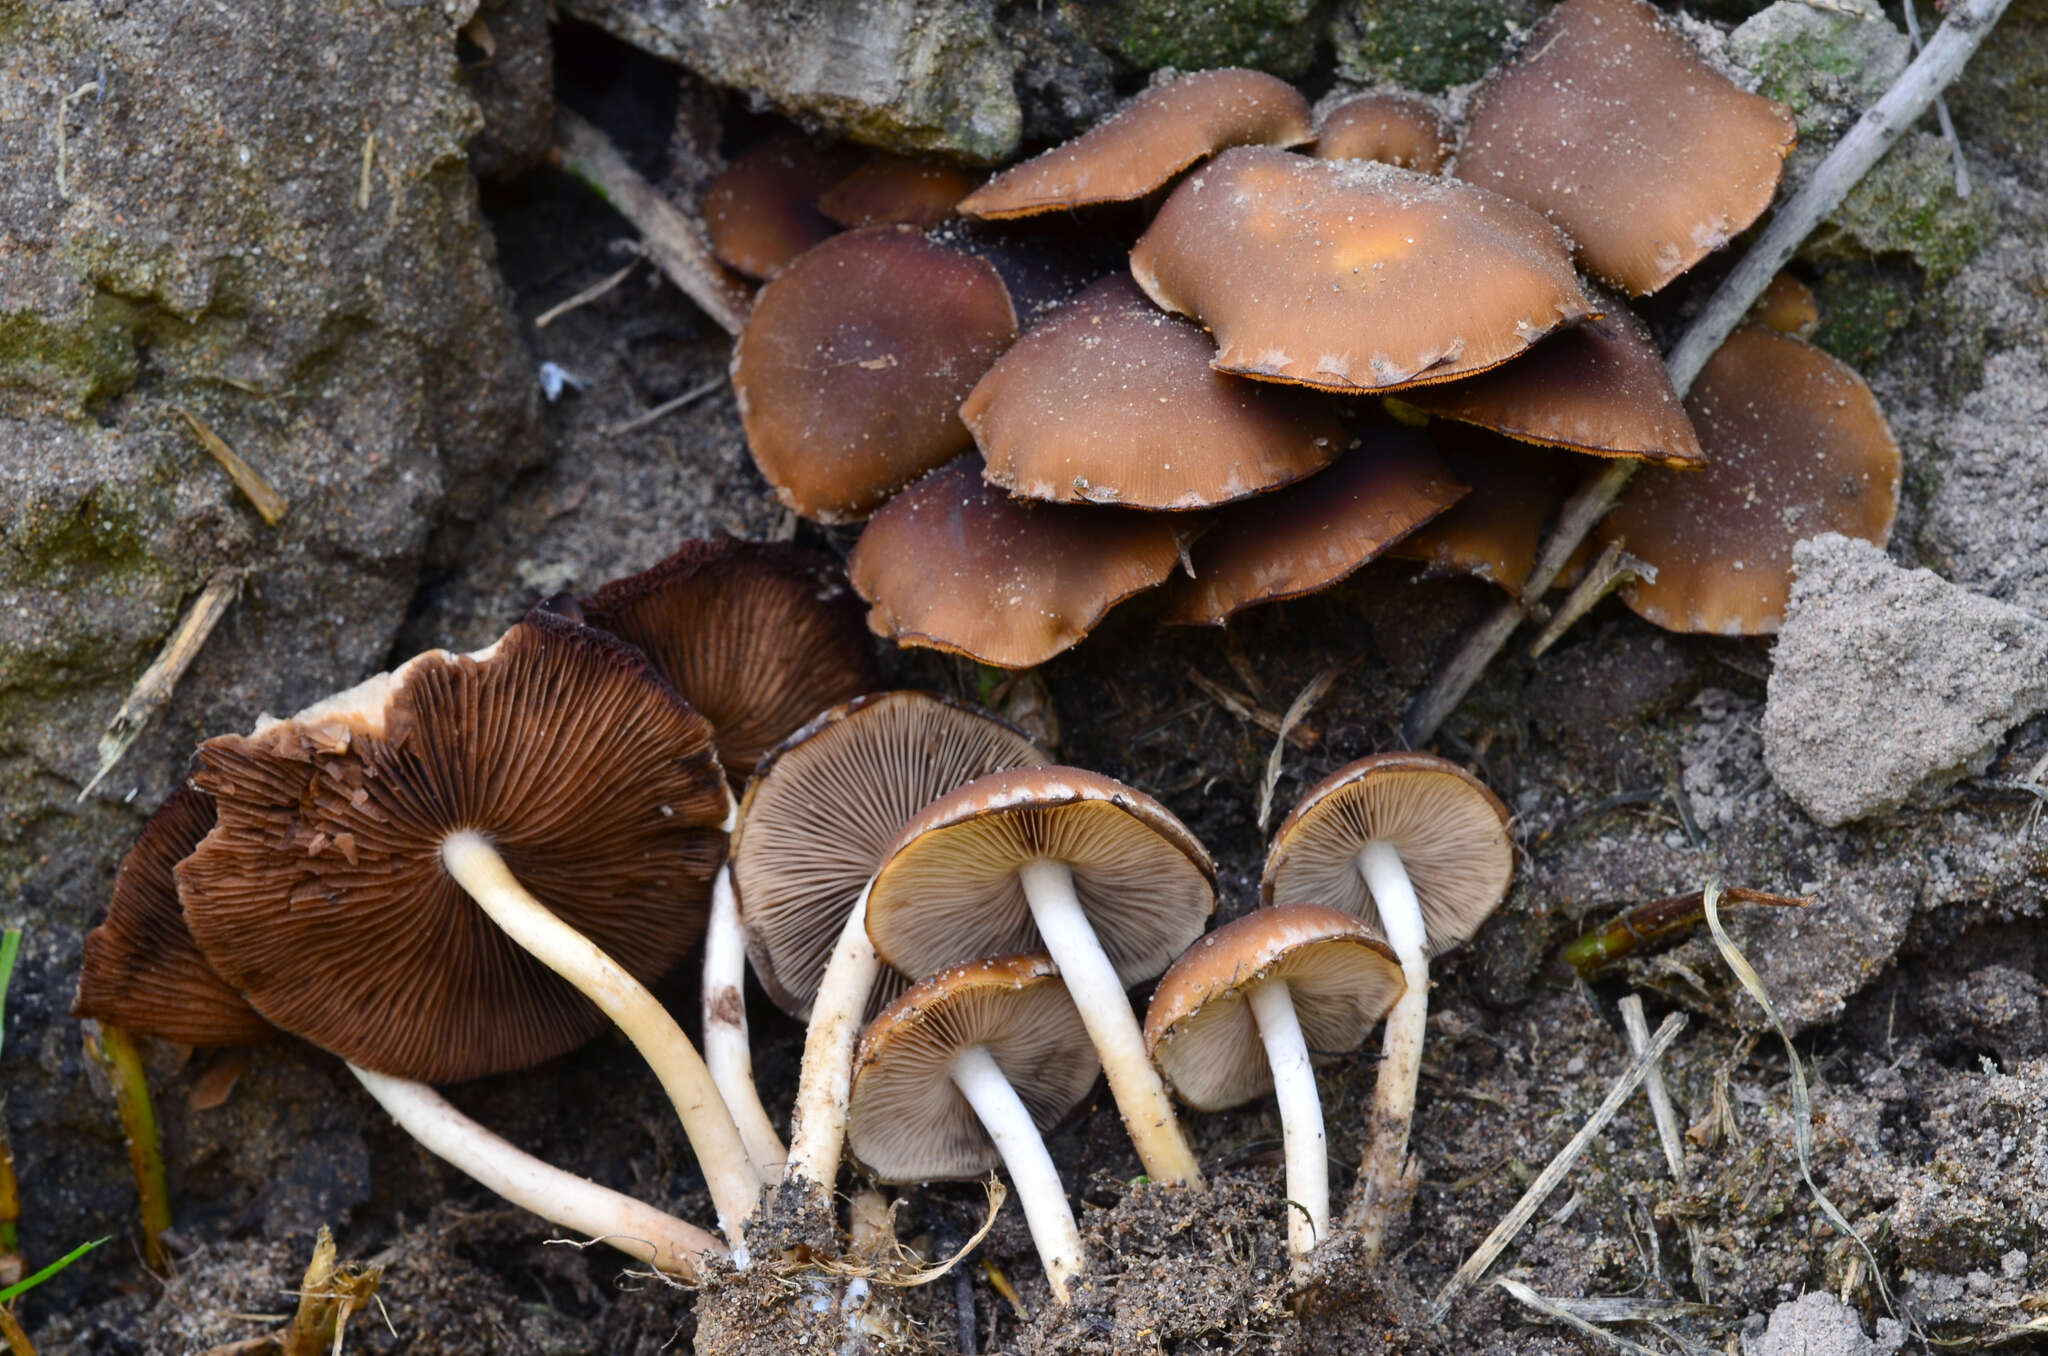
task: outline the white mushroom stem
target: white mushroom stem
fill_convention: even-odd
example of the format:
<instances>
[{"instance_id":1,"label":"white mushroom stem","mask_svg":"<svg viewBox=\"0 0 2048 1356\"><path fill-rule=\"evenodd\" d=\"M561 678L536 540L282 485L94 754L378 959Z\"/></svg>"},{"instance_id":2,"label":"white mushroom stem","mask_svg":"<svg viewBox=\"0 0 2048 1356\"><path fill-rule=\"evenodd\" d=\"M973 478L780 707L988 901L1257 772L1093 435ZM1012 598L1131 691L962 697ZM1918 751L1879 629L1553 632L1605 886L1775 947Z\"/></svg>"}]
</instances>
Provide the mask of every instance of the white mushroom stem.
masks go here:
<instances>
[{"instance_id":1,"label":"white mushroom stem","mask_svg":"<svg viewBox=\"0 0 2048 1356\"><path fill-rule=\"evenodd\" d=\"M1356 855L1355 866L1371 891L1388 942L1401 963L1407 987L1385 1021L1384 1055L1376 1084L1367 1147L1345 1223L1358 1230L1366 1258L1375 1260L1382 1250L1387 1226L1403 1195L1402 1177L1419 1073L1427 1015L1429 980L1426 929L1417 895L1396 847L1386 840L1370 840Z\"/></svg>"},{"instance_id":2,"label":"white mushroom stem","mask_svg":"<svg viewBox=\"0 0 2048 1356\"><path fill-rule=\"evenodd\" d=\"M503 1198L571 1232L602 1241L617 1250L693 1285L700 1282L704 1254L723 1256L726 1250L712 1234L644 1203L536 1159L463 1115L430 1087L366 1070L351 1063L348 1068L400 1127L431 1152Z\"/></svg>"},{"instance_id":3,"label":"white mushroom stem","mask_svg":"<svg viewBox=\"0 0 2048 1356\"><path fill-rule=\"evenodd\" d=\"M1202 1189L1205 1184L1196 1159L1187 1143L1157 1071L1147 1055L1140 1028L1122 984L1078 901L1070 868L1062 862L1042 858L1020 868L1021 883L1044 945L1056 964L1102 1062L1108 1085L1147 1174L1156 1181Z\"/></svg>"},{"instance_id":4,"label":"white mushroom stem","mask_svg":"<svg viewBox=\"0 0 2048 1356\"><path fill-rule=\"evenodd\" d=\"M705 938L701 997L704 1056L711 1078L732 1115L755 1172L765 1181L781 1176L787 1153L761 1100L754 1080L744 997L745 955L744 938L728 864L715 877Z\"/></svg>"},{"instance_id":5,"label":"white mushroom stem","mask_svg":"<svg viewBox=\"0 0 2048 1356\"><path fill-rule=\"evenodd\" d=\"M1246 995L1269 1062L1282 1125L1288 1206L1288 1239L1291 1255L1298 1260L1305 1257L1329 1231L1328 1161L1324 1121L1317 1085L1287 980L1272 978L1253 984Z\"/></svg>"},{"instance_id":6,"label":"white mushroom stem","mask_svg":"<svg viewBox=\"0 0 2048 1356\"><path fill-rule=\"evenodd\" d=\"M1000 1153L1018 1196L1056 1301L1066 1304L1070 1280L1081 1270L1083 1253L1078 1228L1058 1173L1032 1117L986 1046L976 1044L957 1053L950 1066L950 1078L969 1102Z\"/></svg>"},{"instance_id":7,"label":"white mushroom stem","mask_svg":"<svg viewBox=\"0 0 2048 1356\"><path fill-rule=\"evenodd\" d=\"M866 929L868 891L864 889L843 927L813 1001L811 1021L807 1030L797 1096L792 1116L791 1140L784 1180L808 1179L829 1194L837 1177L843 1146L851 1084L851 1062L856 1039L881 966Z\"/></svg>"},{"instance_id":8,"label":"white mushroom stem","mask_svg":"<svg viewBox=\"0 0 2048 1356\"><path fill-rule=\"evenodd\" d=\"M698 1052L670 1014L644 986L583 935L565 923L519 884L489 841L477 832L461 829L442 842L442 860L449 873L509 937L589 998L622 1030L654 1071L675 1107L702 1170L736 1265L747 1265L742 1226L756 1206L761 1185L732 1118Z\"/></svg>"}]
</instances>

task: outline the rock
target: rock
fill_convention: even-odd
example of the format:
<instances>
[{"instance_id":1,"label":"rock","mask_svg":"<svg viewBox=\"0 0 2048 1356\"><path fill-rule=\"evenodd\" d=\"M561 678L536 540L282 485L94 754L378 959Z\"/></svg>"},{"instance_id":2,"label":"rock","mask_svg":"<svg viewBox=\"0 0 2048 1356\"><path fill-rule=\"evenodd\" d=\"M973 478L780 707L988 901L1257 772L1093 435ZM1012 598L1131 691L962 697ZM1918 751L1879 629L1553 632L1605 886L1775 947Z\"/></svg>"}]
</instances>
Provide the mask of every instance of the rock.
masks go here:
<instances>
[{"instance_id":1,"label":"rock","mask_svg":"<svg viewBox=\"0 0 2048 1356\"><path fill-rule=\"evenodd\" d=\"M461 30L460 54L465 82L482 115L483 126L469 148L473 171L482 179L507 179L541 166L554 143L554 47L548 24L549 0L488 0Z\"/></svg>"},{"instance_id":2,"label":"rock","mask_svg":"<svg viewBox=\"0 0 2048 1356\"><path fill-rule=\"evenodd\" d=\"M1899 254L1909 257L1934 283L1949 279L1987 244L1999 221L1997 192L1989 182L1975 182L1968 200L1957 195L1952 154L1946 141L1929 132L1913 132L1902 138L1828 217L1800 249L1799 257L1815 263L1873 255Z\"/></svg>"},{"instance_id":3,"label":"rock","mask_svg":"<svg viewBox=\"0 0 2048 1356\"><path fill-rule=\"evenodd\" d=\"M1887 89L1910 60L1908 36L1890 22L1872 0L1837 0L1824 9L1794 0L1778 0L1743 22L1727 37L1726 56L1754 79L1757 91L1790 107L1797 119L1803 152L1812 141L1828 147Z\"/></svg>"},{"instance_id":4,"label":"rock","mask_svg":"<svg viewBox=\"0 0 2048 1356\"><path fill-rule=\"evenodd\" d=\"M1047 6L1036 0L1010 0L1000 15L1000 25L1019 54L1017 89L1022 108L1023 140L1027 146L1054 143L1080 134L1116 111L1116 63L1085 38L1080 27L1088 12L1071 3Z\"/></svg>"},{"instance_id":5,"label":"rock","mask_svg":"<svg viewBox=\"0 0 2048 1356\"><path fill-rule=\"evenodd\" d=\"M2048 622L1948 583L1927 570L1903 570L1868 543L1828 533L1796 547L1794 587L1775 655L1763 725L1765 761L1777 783L1815 819L1830 827L1884 812L1985 767L2005 730L2048 706Z\"/></svg>"},{"instance_id":6,"label":"rock","mask_svg":"<svg viewBox=\"0 0 2048 1356\"><path fill-rule=\"evenodd\" d=\"M1963 982L1934 980L1919 996L1923 1017L1966 1049L1990 1049L2001 1065L2011 1068L2028 1058L2048 1054L2048 987L2031 975L2007 965L1993 964L1973 970Z\"/></svg>"},{"instance_id":7,"label":"rock","mask_svg":"<svg viewBox=\"0 0 2048 1356\"><path fill-rule=\"evenodd\" d=\"M1534 0L1447 0L1422 6L1390 0L1343 0L1333 25L1332 36L1338 72L1343 79L1362 85L1392 85L1431 93L1478 79L1503 58L1508 41L1533 25L1547 6Z\"/></svg>"},{"instance_id":8,"label":"rock","mask_svg":"<svg viewBox=\"0 0 2048 1356\"><path fill-rule=\"evenodd\" d=\"M1999 1272L2015 1250L2048 1263L2041 1250L2048 1244L2048 1060L2025 1061L2010 1073L1955 1078L1921 1112L1929 1140L1936 1146L1933 1161L1902 1183L1890 1226L1901 1264L1915 1272L1961 1278L1970 1271ZM2048 1266L2035 1263L2039 1277L2048 1279ZM1923 1275L1912 1278L1917 1291L1928 1279ZM1928 1314L1930 1322L1951 1317Z\"/></svg>"},{"instance_id":9,"label":"rock","mask_svg":"<svg viewBox=\"0 0 2048 1356\"><path fill-rule=\"evenodd\" d=\"M562 8L649 52L681 63L714 83L740 90L793 119L864 143L901 151L937 151L987 163L1007 159L1018 149L1023 117L1014 83L1018 59L996 26L991 0L879 0L874 4L817 6L797 0L738 0L716 5L701 0L569 0Z\"/></svg>"},{"instance_id":10,"label":"rock","mask_svg":"<svg viewBox=\"0 0 2048 1356\"><path fill-rule=\"evenodd\" d=\"M1779 1305L1771 1314L1767 1327L1759 1337L1744 1333L1742 1345L1744 1356L1882 1356L1900 1350L1906 1337L1904 1326L1894 1320L1879 1320L1880 1337L1875 1341L1865 1334L1855 1312L1832 1295L1816 1291Z\"/></svg>"},{"instance_id":11,"label":"rock","mask_svg":"<svg viewBox=\"0 0 2048 1356\"><path fill-rule=\"evenodd\" d=\"M1143 70L1167 66L1188 70L1230 66L1254 67L1289 79L1304 75L1313 60L1318 32L1311 20L1320 0L1129 0L1115 5L1067 5L1082 17L1083 27L1100 46Z\"/></svg>"}]
</instances>

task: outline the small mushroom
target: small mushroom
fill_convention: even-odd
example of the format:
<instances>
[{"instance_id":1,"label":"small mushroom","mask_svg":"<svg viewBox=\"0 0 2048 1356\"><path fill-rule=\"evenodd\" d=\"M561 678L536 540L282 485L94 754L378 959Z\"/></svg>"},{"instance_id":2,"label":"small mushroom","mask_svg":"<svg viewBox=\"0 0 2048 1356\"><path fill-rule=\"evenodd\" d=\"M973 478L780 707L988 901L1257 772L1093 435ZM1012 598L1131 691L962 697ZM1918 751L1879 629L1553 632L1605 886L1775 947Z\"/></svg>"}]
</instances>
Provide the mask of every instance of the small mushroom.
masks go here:
<instances>
[{"instance_id":1,"label":"small mushroom","mask_svg":"<svg viewBox=\"0 0 2048 1356\"><path fill-rule=\"evenodd\" d=\"M764 281L776 277L799 255L837 233L839 226L819 209L818 198L851 171L858 161L850 148L822 146L799 136L782 136L749 149L710 182L700 209L715 258L746 276Z\"/></svg>"},{"instance_id":2,"label":"small mushroom","mask_svg":"<svg viewBox=\"0 0 2048 1356\"><path fill-rule=\"evenodd\" d=\"M960 200L980 185L986 176L947 162L879 152L820 197L818 207L826 217L844 227L853 228L881 225L908 225L927 230L955 216Z\"/></svg>"},{"instance_id":3,"label":"small mushroom","mask_svg":"<svg viewBox=\"0 0 2048 1356\"><path fill-rule=\"evenodd\" d=\"M1802 338L1809 338L1818 326L1820 318L1818 304L1811 290L1791 272L1782 271L1774 276L1752 310L1752 317L1770 329Z\"/></svg>"},{"instance_id":4,"label":"small mushroom","mask_svg":"<svg viewBox=\"0 0 2048 1356\"><path fill-rule=\"evenodd\" d=\"M1338 1053L1355 1049L1400 997L1406 982L1394 953L1353 916L1319 904L1299 903L1260 908L1202 937L1170 967L1157 986L1145 1020L1146 1047L1181 1099L1200 1110L1222 1111L1273 1091L1283 1129L1289 1249L1298 1262L1329 1234L1328 1158L1324 1121L1309 1052Z\"/></svg>"},{"instance_id":5,"label":"small mushroom","mask_svg":"<svg viewBox=\"0 0 2048 1356\"><path fill-rule=\"evenodd\" d=\"M1443 514L1388 548L1388 557L1421 562L1432 572L1468 575L1484 579L1519 598L1540 546L1543 530L1555 514L1577 469L1569 453L1552 453L1473 428L1439 424L1431 427L1431 444L1456 477L1471 490Z\"/></svg>"},{"instance_id":6,"label":"small mushroom","mask_svg":"<svg viewBox=\"0 0 2048 1356\"><path fill-rule=\"evenodd\" d=\"M878 956L902 972L924 974L974 957L1042 947L1051 953L1102 1060L1110 1088L1145 1169L1156 1181L1200 1187L1203 1179L1146 1050L1124 987L1155 976L1200 934L1214 908L1214 866L1204 848L1173 815L1151 798L1106 777L1066 766L990 774L934 802L904 826L869 891L866 926Z\"/></svg>"},{"instance_id":7,"label":"small mushroom","mask_svg":"<svg viewBox=\"0 0 2048 1356\"><path fill-rule=\"evenodd\" d=\"M1083 1248L1065 1190L1041 1135L1078 1105L1094 1083L1099 1067L1074 1003L1059 983L1050 956L1040 953L980 961L932 975L898 998L869 1025L855 1054L848 1133L850 1151L884 1183L980 1177L1000 1159L1010 1174L1056 1301L1066 1304L1072 1279L1083 1267Z\"/></svg>"},{"instance_id":8,"label":"small mushroom","mask_svg":"<svg viewBox=\"0 0 2048 1356\"><path fill-rule=\"evenodd\" d=\"M1308 901L1331 905L1358 917L1389 943L1403 970L1407 987L1386 1021L1384 1056L1375 1090L1368 1147L1345 1223L1358 1227L1368 1257L1378 1258L1391 1217L1401 1204L1405 1157L1427 1016L1430 958L1468 939L1499 905L1513 872L1513 847L1507 833L1508 813L1495 794L1456 764L1422 753L1384 753L1349 763L1310 789L1282 824L1270 847L1260 889L1264 903Z\"/></svg>"},{"instance_id":9,"label":"small mushroom","mask_svg":"<svg viewBox=\"0 0 2048 1356\"><path fill-rule=\"evenodd\" d=\"M1165 185L1183 170L1225 148L1255 144L1278 147L1300 145L1313 137L1308 104L1296 89L1273 76L1242 68L1196 72L1142 93L1107 120L1086 133L1002 173L958 204L963 214L990 219L1012 218L1099 204L1139 200Z\"/></svg>"},{"instance_id":10,"label":"small mushroom","mask_svg":"<svg viewBox=\"0 0 2048 1356\"><path fill-rule=\"evenodd\" d=\"M1591 313L1561 235L1535 211L1468 184L1368 161L1322 160L1254 146L1225 152L1175 189L1131 254L1131 272L1145 292L1165 309L1193 317L1216 333L1218 370L1345 393L1382 392L1467 376L1515 358L1550 331Z\"/></svg>"},{"instance_id":11,"label":"small mushroom","mask_svg":"<svg viewBox=\"0 0 2048 1356\"><path fill-rule=\"evenodd\" d=\"M1318 158L1372 160L1433 175L1441 171L1456 137L1449 123L1432 104L1416 95L1399 92L1378 92L1347 99L1325 112L1318 129L1314 153Z\"/></svg>"}]
</instances>

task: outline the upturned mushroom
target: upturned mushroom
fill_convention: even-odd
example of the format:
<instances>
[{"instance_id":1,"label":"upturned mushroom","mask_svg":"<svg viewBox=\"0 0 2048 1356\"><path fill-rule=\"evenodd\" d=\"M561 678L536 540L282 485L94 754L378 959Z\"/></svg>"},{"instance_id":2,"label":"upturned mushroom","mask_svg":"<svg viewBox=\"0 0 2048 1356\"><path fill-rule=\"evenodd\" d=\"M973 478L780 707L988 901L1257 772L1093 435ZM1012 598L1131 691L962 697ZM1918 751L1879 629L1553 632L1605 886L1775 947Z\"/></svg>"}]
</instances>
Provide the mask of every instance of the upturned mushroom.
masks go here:
<instances>
[{"instance_id":1,"label":"upturned mushroom","mask_svg":"<svg viewBox=\"0 0 2048 1356\"><path fill-rule=\"evenodd\" d=\"M1405 990L1402 966L1388 946L1351 915L1316 903L1295 903L1258 909L1198 939L1160 979L1145 1019L1147 1048L1179 1098L1199 1110L1222 1111L1271 1092L1276 1096L1283 1131L1289 1249L1298 1262L1329 1234L1328 1158L1323 1114L1309 1052L1340 1053L1356 1048Z\"/></svg>"},{"instance_id":2,"label":"upturned mushroom","mask_svg":"<svg viewBox=\"0 0 2048 1356\"><path fill-rule=\"evenodd\" d=\"M933 975L904 993L869 1025L855 1054L849 1125L850 1151L885 1184L979 1177L1000 1160L1008 1170L1056 1300L1063 1305L1085 1260L1077 1225L1042 1134L1077 1106L1093 1085L1099 1067L1074 1002L1060 985L1051 958L1042 953L975 962Z\"/></svg>"},{"instance_id":3,"label":"upturned mushroom","mask_svg":"<svg viewBox=\"0 0 2048 1356\"><path fill-rule=\"evenodd\" d=\"M1507 810L1489 789L1457 765L1425 753L1387 753L1367 757L1338 770L1309 790L1274 835L1260 886L1265 903L1308 901L1334 906L1360 918L1390 945L1403 970L1407 987L1386 1021L1384 1057L1376 1084L1368 1145L1345 1225L1357 1228L1368 1256L1379 1256L1389 1222L1404 1201L1404 1166L1427 1015L1430 957L1467 940L1499 905L1513 872Z\"/></svg>"},{"instance_id":4,"label":"upturned mushroom","mask_svg":"<svg viewBox=\"0 0 2048 1356\"><path fill-rule=\"evenodd\" d=\"M1042 947L1052 955L1100 1057L1113 1096L1146 1171L1157 1181L1200 1187L1203 1178L1146 1050L1124 986L1156 976L1201 933L1215 907L1215 871L1207 852L1178 819L1148 796L1101 775L1070 767L1045 767L985 776L932 803L904 826L869 891L866 927L879 958L905 973L925 974L972 958Z\"/></svg>"}]
</instances>

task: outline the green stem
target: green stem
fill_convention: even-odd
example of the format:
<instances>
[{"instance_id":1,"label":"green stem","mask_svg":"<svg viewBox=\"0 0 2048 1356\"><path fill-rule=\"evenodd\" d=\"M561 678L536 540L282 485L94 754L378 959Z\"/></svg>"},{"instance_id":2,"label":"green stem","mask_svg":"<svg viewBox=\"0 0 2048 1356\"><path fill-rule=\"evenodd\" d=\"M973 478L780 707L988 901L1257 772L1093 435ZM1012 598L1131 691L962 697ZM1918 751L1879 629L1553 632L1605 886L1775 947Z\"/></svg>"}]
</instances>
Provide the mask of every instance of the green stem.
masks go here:
<instances>
[{"instance_id":1,"label":"green stem","mask_svg":"<svg viewBox=\"0 0 2048 1356\"><path fill-rule=\"evenodd\" d=\"M131 1166L137 1186L147 1265L159 1275L167 1274L168 1258L162 1236L171 1226L170 1203L156 1119L147 1084L143 1058L132 1036L120 1027L102 1023L96 1034L88 1025L86 1041L88 1052L103 1066L113 1084L117 1107L128 1144Z\"/></svg>"}]
</instances>

